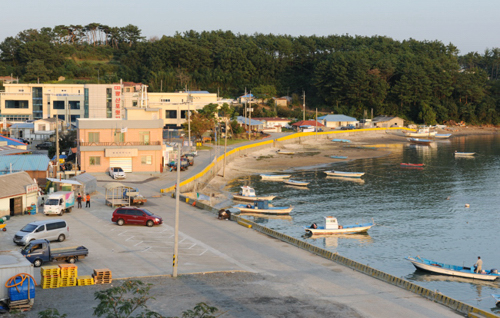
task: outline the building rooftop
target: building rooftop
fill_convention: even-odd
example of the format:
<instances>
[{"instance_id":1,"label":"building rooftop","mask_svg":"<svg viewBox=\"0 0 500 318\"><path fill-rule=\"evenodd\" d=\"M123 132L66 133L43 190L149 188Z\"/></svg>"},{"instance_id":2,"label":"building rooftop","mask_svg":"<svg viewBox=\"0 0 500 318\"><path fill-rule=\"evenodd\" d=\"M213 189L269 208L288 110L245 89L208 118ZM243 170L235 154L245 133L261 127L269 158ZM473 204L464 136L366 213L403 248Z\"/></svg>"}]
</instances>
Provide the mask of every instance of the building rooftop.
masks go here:
<instances>
[{"instance_id":1,"label":"building rooftop","mask_svg":"<svg viewBox=\"0 0 500 318\"><path fill-rule=\"evenodd\" d=\"M19 149L9 146L0 146L0 156L10 155L19 154L29 153L32 151Z\"/></svg>"},{"instance_id":2,"label":"building rooftop","mask_svg":"<svg viewBox=\"0 0 500 318\"><path fill-rule=\"evenodd\" d=\"M324 120L328 122L347 122L358 121L356 118L340 114L336 115L327 115L319 117L318 116L318 120Z\"/></svg>"},{"instance_id":3,"label":"building rooftop","mask_svg":"<svg viewBox=\"0 0 500 318\"><path fill-rule=\"evenodd\" d=\"M94 119L86 118L77 118L77 128L82 129L120 129L127 128L132 129L163 128L163 119L151 120L128 120L105 118Z\"/></svg>"},{"instance_id":4,"label":"building rooftop","mask_svg":"<svg viewBox=\"0 0 500 318\"><path fill-rule=\"evenodd\" d=\"M0 141L6 141L8 146L25 146L26 144L16 139L11 138L3 136L0 135Z\"/></svg>"},{"instance_id":5,"label":"building rooftop","mask_svg":"<svg viewBox=\"0 0 500 318\"><path fill-rule=\"evenodd\" d=\"M12 164L12 172L27 171L47 171L49 164L49 158L45 155L9 155L7 156L0 156L0 174L4 174L9 173L10 169L10 164Z\"/></svg>"},{"instance_id":6,"label":"building rooftop","mask_svg":"<svg viewBox=\"0 0 500 318\"><path fill-rule=\"evenodd\" d=\"M308 120L304 121L300 121L293 124L291 125L294 126L304 126L306 125L315 126L317 125L319 127L325 126L323 124L318 121L319 122L312 120Z\"/></svg>"},{"instance_id":7,"label":"building rooftop","mask_svg":"<svg viewBox=\"0 0 500 318\"><path fill-rule=\"evenodd\" d=\"M0 175L0 198L11 197L11 196L22 195L26 194L26 186L36 183L29 175L27 172L23 171L22 172L18 172L10 174Z\"/></svg>"},{"instance_id":8,"label":"building rooftop","mask_svg":"<svg viewBox=\"0 0 500 318\"><path fill-rule=\"evenodd\" d=\"M16 124L12 124L11 127L13 129L32 129L34 128L34 124L32 123L14 123Z\"/></svg>"},{"instance_id":9,"label":"building rooftop","mask_svg":"<svg viewBox=\"0 0 500 318\"><path fill-rule=\"evenodd\" d=\"M242 116L238 116L236 119L238 123L247 125L250 124L251 126L262 125L264 124L260 121L259 121L252 119L246 118Z\"/></svg>"},{"instance_id":10,"label":"building rooftop","mask_svg":"<svg viewBox=\"0 0 500 318\"><path fill-rule=\"evenodd\" d=\"M380 116L374 117L372 121L375 122L380 122L389 121L395 118L399 118L395 116L390 116L382 115Z\"/></svg>"},{"instance_id":11,"label":"building rooftop","mask_svg":"<svg viewBox=\"0 0 500 318\"><path fill-rule=\"evenodd\" d=\"M293 120L289 119L276 117L257 117L254 119L262 121L276 121L289 122Z\"/></svg>"}]
</instances>

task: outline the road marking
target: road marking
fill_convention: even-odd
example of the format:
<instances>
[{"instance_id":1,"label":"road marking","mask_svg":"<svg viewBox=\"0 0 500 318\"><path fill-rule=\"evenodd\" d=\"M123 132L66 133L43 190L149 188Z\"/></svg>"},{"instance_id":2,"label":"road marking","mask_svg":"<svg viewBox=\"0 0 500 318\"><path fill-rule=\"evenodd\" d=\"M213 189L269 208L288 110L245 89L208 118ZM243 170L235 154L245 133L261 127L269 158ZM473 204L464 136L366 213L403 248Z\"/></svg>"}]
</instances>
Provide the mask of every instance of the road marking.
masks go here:
<instances>
[{"instance_id":1,"label":"road marking","mask_svg":"<svg viewBox=\"0 0 500 318\"><path fill-rule=\"evenodd\" d=\"M140 242L134 245L135 246L139 245L140 244L144 242L142 241L140 241Z\"/></svg>"},{"instance_id":2,"label":"road marking","mask_svg":"<svg viewBox=\"0 0 500 318\"><path fill-rule=\"evenodd\" d=\"M135 236L132 236L127 239L124 241L129 241L130 239L134 237Z\"/></svg>"},{"instance_id":3,"label":"road marking","mask_svg":"<svg viewBox=\"0 0 500 318\"><path fill-rule=\"evenodd\" d=\"M125 231L118 234L118 236L120 236L128 231Z\"/></svg>"}]
</instances>

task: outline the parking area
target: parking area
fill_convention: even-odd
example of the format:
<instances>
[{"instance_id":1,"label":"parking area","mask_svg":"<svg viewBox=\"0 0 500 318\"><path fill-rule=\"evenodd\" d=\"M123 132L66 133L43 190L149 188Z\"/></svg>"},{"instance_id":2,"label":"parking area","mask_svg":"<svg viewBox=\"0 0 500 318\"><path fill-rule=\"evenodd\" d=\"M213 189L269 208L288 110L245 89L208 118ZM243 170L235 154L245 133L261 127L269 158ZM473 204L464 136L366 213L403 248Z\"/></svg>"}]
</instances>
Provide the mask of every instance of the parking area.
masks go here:
<instances>
[{"instance_id":1,"label":"parking area","mask_svg":"<svg viewBox=\"0 0 500 318\"><path fill-rule=\"evenodd\" d=\"M171 206L174 201L168 198L148 198L149 202L143 207L163 218L164 224L152 227L132 225L119 226L110 221L114 208L109 207L104 204L104 195L93 196L91 208L75 209L71 213L67 213L62 216L46 216L41 213L14 217L9 220L7 226L7 231L1 233L0 242L2 250L21 249L11 241L15 233L27 223L48 218L60 218L66 220L70 228L70 237L62 243L52 242L51 247L70 247L83 245L89 249L89 256L83 260L77 262L79 275L90 275L95 268L111 268L114 278L163 275L171 274L174 239L174 222L175 206ZM180 231L179 236L179 274L200 272L242 270L238 263L220 252L216 249ZM35 273L37 281L41 278L37 268Z\"/></svg>"}]
</instances>

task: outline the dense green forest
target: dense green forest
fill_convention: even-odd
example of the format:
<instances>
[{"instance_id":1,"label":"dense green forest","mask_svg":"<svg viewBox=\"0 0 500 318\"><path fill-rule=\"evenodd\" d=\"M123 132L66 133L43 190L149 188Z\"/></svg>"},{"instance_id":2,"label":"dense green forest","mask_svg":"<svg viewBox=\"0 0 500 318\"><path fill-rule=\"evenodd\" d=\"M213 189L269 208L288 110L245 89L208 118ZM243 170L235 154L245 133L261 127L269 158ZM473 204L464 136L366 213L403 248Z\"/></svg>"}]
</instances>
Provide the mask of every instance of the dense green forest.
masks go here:
<instances>
[{"instance_id":1,"label":"dense green forest","mask_svg":"<svg viewBox=\"0 0 500 318\"><path fill-rule=\"evenodd\" d=\"M246 35L223 31L198 32L192 31L147 40L136 26L114 27L93 23L86 26L60 26L22 31L16 36L6 38L0 45L0 75L15 75L25 82L52 81L63 75L70 83L132 81L148 84L151 91L175 91L187 86L192 90L206 90L233 98L242 94L245 88L259 94L275 92L276 96L293 96L295 103L300 104L302 92L306 93L308 107L362 118L364 114L373 111L375 115L396 115L413 122L432 124L451 120L477 124L500 124L500 81L498 77L500 62L500 49L486 50L483 55L475 52L460 56L456 47L436 41L396 40L381 36L366 37L343 35L332 35L327 37L262 34Z\"/></svg>"}]
</instances>

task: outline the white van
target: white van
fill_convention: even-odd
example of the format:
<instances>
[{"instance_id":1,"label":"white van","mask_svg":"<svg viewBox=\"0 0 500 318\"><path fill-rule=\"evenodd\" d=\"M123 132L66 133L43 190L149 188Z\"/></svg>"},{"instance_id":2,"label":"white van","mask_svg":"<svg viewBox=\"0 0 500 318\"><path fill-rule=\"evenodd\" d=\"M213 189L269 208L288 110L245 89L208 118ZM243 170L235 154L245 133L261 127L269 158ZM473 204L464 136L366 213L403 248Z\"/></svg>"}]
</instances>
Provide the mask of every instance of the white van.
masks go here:
<instances>
[{"instance_id":1,"label":"white van","mask_svg":"<svg viewBox=\"0 0 500 318\"><path fill-rule=\"evenodd\" d=\"M65 221L60 219L56 219L52 220L49 220L32 222L23 227L21 230L16 233L13 240L16 244L24 246L28 244L31 240L46 239L52 241L56 241L63 242L67 238L69 238L69 227Z\"/></svg>"}]
</instances>

